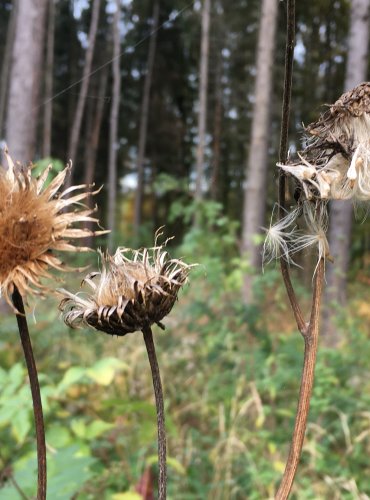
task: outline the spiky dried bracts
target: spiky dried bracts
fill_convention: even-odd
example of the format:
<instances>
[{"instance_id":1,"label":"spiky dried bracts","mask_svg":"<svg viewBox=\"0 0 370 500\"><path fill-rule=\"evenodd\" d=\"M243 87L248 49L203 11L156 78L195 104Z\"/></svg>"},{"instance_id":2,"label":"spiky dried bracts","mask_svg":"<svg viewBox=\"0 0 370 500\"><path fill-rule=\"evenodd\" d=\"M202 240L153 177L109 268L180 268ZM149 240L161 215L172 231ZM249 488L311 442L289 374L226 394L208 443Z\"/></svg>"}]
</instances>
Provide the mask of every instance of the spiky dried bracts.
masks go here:
<instances>
[{"instance_id":1,"label":"spiky dried bracts","mask_svg":"<svg viewBox=\"0 0 370 500\"><path fill-rule=\"evenodd\" d=\"M65 323L72 328L88 326L112 335L124 336L128 333L138 331L156 324L163 328L161 321L171 310L177 298L180 288L186 283L189 271L191 267L180 260L170 258L168 253L161 246L157 246L147 249L133 250L126 248L118 248L115 255L101 254L102 268L100 272L90 273L82 282L90 287L91 292L86 294L79 293L73 294L65 290L60 291L65 295L60 305Z\"/></svg>"},{"instance_id":2,"label":"spiky dried bracts","mask_svg":"<svg viewBox=\"0 0 370 500\"><path fill-rule=\"evenodd\" d=\"M93 233L85 228L74 227L76 223L99 222L92 215L93 210L87 208L81 203L92 194L85 185L73 186L61 192L61 187L70 169L69 165L47 185L48 176L52 167L48 166L38 178L32 177L32 166L23 166L13 162L7 151L5 151L8 169L0 167L0 293L13 308L11 297L15 286L24 299L28 293L42 295L50 289L42 282L42 278L51 278L49 269L68 270L57 256L56 251L86 251L91 249L84 247L77 247L70 243L71 239L86 237Z\"/></svg>"},{"instance_id":3,"label":"spiky dried bracts","mask_svg":"<svg viewBox=\"0 0 370 500\"><path fill-rule=\"evenodd\" d=\"M277 164L283 171L295 177L300 184L305 200L323 200L334 199L339 200L352 199L356 201L370 201L370 82L365 82L343 95L315 122L305 128L307 144L306 148L298 154L298 159L285 165Z\"/></svg>"},{"instance_id":4,"label":"spiky dried bracts","mask_svg":"<svg viewBox=\"0 0 370 500\"><path fill-rule=\"evenodd\" d=\"M298 187L298 206L275 224L271 223L264 246L265 261L281 257L292 263L294 253L309 247L317 248L318 260L330 258L329 246L326 237L328 226L327 201L332 200L351 200L355 203L370 202L370 82L365 82L343 95L321 115L319 119L305 128L306 147L297 153L297 157L286 164L277 164L284 174L294 177Z\"/></svg>"}]
</instances>

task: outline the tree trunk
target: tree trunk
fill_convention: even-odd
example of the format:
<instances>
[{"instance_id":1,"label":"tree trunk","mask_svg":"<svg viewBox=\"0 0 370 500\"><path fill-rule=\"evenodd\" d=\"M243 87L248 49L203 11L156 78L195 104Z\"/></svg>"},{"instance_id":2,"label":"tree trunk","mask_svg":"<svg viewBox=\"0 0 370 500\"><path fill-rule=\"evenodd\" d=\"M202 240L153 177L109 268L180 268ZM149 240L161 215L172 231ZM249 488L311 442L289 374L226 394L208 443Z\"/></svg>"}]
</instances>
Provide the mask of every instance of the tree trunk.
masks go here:
<instances>
[{"instance_id":1,"label":"tree trunk","mask_svg":"<svg viewBox=\"0 0 370 500\"><path fill-rule=\"evenodd\" d=\"M34 157L36 137L38 111L37 107L41 77L41 65L45 26L46 0L23 0L19 2L16 17L15 38L12 53L12 62L10 78L7 113L6 139L10 153L14 159L24 162L28 162Z\"/></svg>"},{"instance_id":2,"label":"tree trunk","mask_svg":"<svg viewBox=\"0 0 370 500\"><path fill-rule=\"evenodd\" d=\"M54 47L55 16L55 11L54 0L48 0L48 7L47 47L46 56L45 79L45 91L44 96L45 102L44 106L43 127L42 150L42 156L45 158L51 156L51 142L52 120L52 100L53 78Z\"/></svg>"},{"instance_id":3,"label":"tree trunk","mask_svg":"<svg viewBox=\"0 0 370 500\"><path fill-rule=\"evenodd\" d=\"M141 113L137 162L137 188L135 202L134 225L134 229L135 237L138 238L142 217L142 208L144 188L144 164L147 136L147 135L150 95L151 84L155 57L157 37L157 33L159 18L159 11L160 9L159 0L155 0L153 10L153 33L149 40L149 44L147 66L147 71L145 77L141 109Z\"/></svg>"},{"instance_id":4,"label":"tree trunk","mask_svg":"<svg viewBox=\"0 0 370 500\"><path fill-rule=\"evenodd\" d=\"M204 157L207 115L207 99L208 77L209 51L210 8L210 0L203 0L202 19L201 47L200 68L199 93L198 135L198 142L196 158L196 177L195 200L200 201L203 197L204 165Z\"/></svg>"},{"instance_id":5,"label":"tree trunk","mask_svg":"<svg viewBox=\"0 0 370 500\"><path fill-rule=\"evenodd\" d=\"M95 171L97 151L98 149L101 126L104 113L104 106L106 103L105 96L107 87L108 73L107 66L101 70L100 77L97 104L95 114L92 119L92 124L89 135L87 147L85 149L85 162L84 183L88 185L93 183ZM90 196L89 200L92 201Z\"/></svg>"},{"instance_id":6,"label":"tree trunk","mask_svg":"<svg viewBox=\"0 0 370 500\"><path fill-rule=\"evenodd\" d=\"M96 38L99 18L100 6L100 0L93 0L91 21L88 38L88 45L86 51L82 78L81 81L81 87L78 99L69 141L68 154L67 161L71 160L75 163L83 115L85 106L89 83L93 57ZM72 175L67 178L67 184L72 184Z\"/></svg>"},{"instance_id":7,"label":"tree trunk","mask_svg":"<svg viewBox=\"0 0 370 500\"><path fill-rule=\"evenodd\" d=\"M210 185L211 196L213 200L217 201L219 193L219 178L221 154L221 135L222 129L223 107L222 96L223 98L222 87L222 57L220 44L217 44L217 56L215 80L215 100L214 123L213 135L212 154L212 162L211 166L212 170L211 177L211 187Z\"/></svg>"},{"instance_id":8,"label":"tree trunk","mask_svg":"<svg viewBox=\"0 0 370 500\"><path fill-rule=\"evenodd\" d=\"M255 97L248 158L247 162L246 179L244 194L242 241L242 250L248 260L252 271L261 266L261 245L254 240L255 236L260 235L264 220L266 195L266 177L267 169L270 125L269 121L271 100L273 56L274 56L278 0L263 0L262 5L256 59L256 66ZM245 302L250 302L252 298L252 274L246 274L244 278L243 295Z\"/></svg>"},{"instance_id":9,"label":"tree trunk","mask_svg":"<svg viewBox=\"0 0 370 500\"><path fill-rule=\"evenodd\" d=\"M12 11L10 15L9 23L7 33L6 44L4 52L3 62L1 66L0 87L0 137L2 137L4 130L4 126L6 118L5 114L7 93L8 93L9 81L9 76L11 64L11 55L15 37L15 32L18 3L19 0L13 0Z\"/></svg>"},{"instance_id":10,"label":"tree trunk","mask_svg":"<svg viewBox=\"0 0 370 500\"><path fill-rule=\"evenodd\" d=\"M324 312L324 326L323 331L328 344L335 345L339 339L336 333L336 328L334 320L335 312L338 306L345 306L347 299L347 275L350 259L352 222L353 218L353 207L351 201L331 201L329 236L330 251L335 260L334 265L328 264L326 273L327 283L325 302L326 306ZM348 53L346 66L345 91L349 90L365 80L367 76L368 60L369 27L370 7L370 0L352 0L351 7L350 30L348 40Z\"/></svg>"},{"instance_id":11,"label":"tree trunk","mask_svg":"<svg viewBox=\"0 0 370 500\"><path fill-rule=\"evenodd\" d=\"M116 216L117 176L118 125L121 81L120 68L120 31L119 27L121 10L120 4L120 0L116 0L116 9L113 22L113 59L112 63L113 79L113 94L110 117L109 149L108 170L108 227L111 231L108 238L108 248L112 251L114 242L115 232L114 233Z\"/></svg>"}]
</instances>

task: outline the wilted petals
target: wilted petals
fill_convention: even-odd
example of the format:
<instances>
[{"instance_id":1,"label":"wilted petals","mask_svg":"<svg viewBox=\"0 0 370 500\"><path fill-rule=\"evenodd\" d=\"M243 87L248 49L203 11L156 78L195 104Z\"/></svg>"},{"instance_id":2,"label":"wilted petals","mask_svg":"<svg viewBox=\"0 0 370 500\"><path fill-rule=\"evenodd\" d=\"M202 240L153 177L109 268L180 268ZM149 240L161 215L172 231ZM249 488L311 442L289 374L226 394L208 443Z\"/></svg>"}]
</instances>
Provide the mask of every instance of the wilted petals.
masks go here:
<instances>
[{"instance_id":1,"label":"wilted petals","mask_svg":"<svg viewBox=\"0 0 370 500\"><path fill-rule=\"evenodd\" d=\"M92 210L80 204L92 193L83 192L68 200L61 197L60 189L70 168L69 165L61 172L45 187L51 168L50 164L37 178L32 177L31 166L25 167L13 162L7 151L5 151L8 165L8 170L0 168L0 292L12 306L11 296L15 285L23 296L28 292L42 294L47 288L41 284L41 279L49 277L48 268L52 268L60 270L68 270L54 254L54 251L85 251L90 249L86 247L76 247L69 243L68 239L83 238L95 233L83 228L70 227L77 222L91 221L98 222L95 218L91 217ZM74 203L79 207L72 212L65 211ZM85 185L80 185L76 189L84 189ZM83 210L78 210L82 206Z\"/></svg>"},{"instance_id":2,"label":"wilted petals","mask_svg":"<svg viewBox=\"0 0 370 500\"><path fill-rule=\"evenodd\" d=\"M118 248L114 256L101 254L102 262L102 268L100 272L91 273L82 281L91 287L92 292L88 294L72 294L65 290L59 290L65 296L60 305L65 323L73 328L88 326L112 335L124 336L128 333L140 330L155 323L162 327L161 321L171 310L177 298L179 290L185 283L191 267L180 260L170 258L167 252L163 251L161 245L149 249L135 250L124 248Z\"/></svg>"}]
</instances>

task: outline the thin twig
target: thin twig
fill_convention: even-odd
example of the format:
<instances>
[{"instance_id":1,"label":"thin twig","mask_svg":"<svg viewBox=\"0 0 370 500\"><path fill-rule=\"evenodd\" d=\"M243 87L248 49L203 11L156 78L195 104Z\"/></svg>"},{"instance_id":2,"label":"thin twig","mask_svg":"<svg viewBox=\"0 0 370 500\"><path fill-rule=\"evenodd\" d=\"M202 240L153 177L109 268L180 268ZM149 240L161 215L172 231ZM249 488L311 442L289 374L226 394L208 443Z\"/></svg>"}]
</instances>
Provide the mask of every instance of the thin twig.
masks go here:
<instances>
[{"instance_id":1,"label":"thin twig","mask_svg":"<svg viewBox=\"0 0 370 500\"><path fill-rule=\"evenodd\" d=\"M154 392L155 396L157 413L158 441L159 476L158 483L158 500L166 500L167 473L166 456L166 434L165 427L164 404L162 387L159 368L156 355L152 332L150 327L147 327L142 330L147 351L149 361L151 368Z\"/></svg>"},{"instance_id":2,"label":"thin twig","mask_svg":"<svg viewBox=\"0 0 370 500\"><path fill-rule=\"evenodd\" d=\"M285 73L282 112L282 118L280 138L279 158L279 162L283 164L287 162L288 144L288 138L290 114L292 81L294 53L295 29L295 0L287 0L287 30L285 60ZM300 332L303 333L306 329L306 324L291 281L288 264L284 259L280 259L283 279L285 284L289 300ZM279 217L280 221L284 217L286 202L285 196L286 190L286 178L284 172L280 168L279 179Z\"/></svg>"},{"instance_id":3,"label":"thin twig","mask_svg":"<svg viewBox=\"0 0 370 500\"><path fill-rule=\"evenodd\" d=\"M318 265L315 279L312 308L309 326L304 336L305 347L304 356L304 361L301 379L301 384L294 428L291 445L283 477L280 485L274 500L284 500L288 498L295 476L299 462L302 450L306 427L314 378L314 372L317 352L319 332L319 322L321 298L325 264L323 258Z\"/></svg>"},{"instance_id":4,"label":"thin twig","mask_svg":"<svg viewBox=\"0 0 370 500\"><path fill-rule=\"evenodd\" d=\"M36 434L37 448L38 470L38 481L37 500L46 500L47 479L46 468L46 454L45 435L41 396L37 370L33 354L32 344L31 344L27 322L22 298L16 286L12 295L13 303L19 314L16 314L17 321L29 377L32 396Z\"/></svg>"}]
</instances>

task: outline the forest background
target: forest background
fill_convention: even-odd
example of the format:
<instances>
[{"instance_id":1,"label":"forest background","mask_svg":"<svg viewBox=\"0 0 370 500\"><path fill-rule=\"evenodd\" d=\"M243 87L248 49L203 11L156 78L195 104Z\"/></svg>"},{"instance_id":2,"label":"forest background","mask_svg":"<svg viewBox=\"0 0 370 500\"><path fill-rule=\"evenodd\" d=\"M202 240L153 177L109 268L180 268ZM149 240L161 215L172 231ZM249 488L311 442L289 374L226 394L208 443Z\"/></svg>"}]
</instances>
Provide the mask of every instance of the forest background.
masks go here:
<instances>
[{"instance_id":1,"label":"forest background","mask_svg":"<svg viewBox=\"0 0 370 500\"><path fill-rule=\"evenodd\" d=\"M164 224L166 236L175 236L169 250L186 261L199 263L166 325L166 332L155 332L165 392L169 438L169 496L178 499L263 499L272 497L284 468L294 417L302 359L302 343L290 313L277 264L261 265L262 227L267 227L276 201L278 148L283 84L286 4L277 0L200 1L160 0L90 1L0 0L0 138L8 144L12 158L43 168L51 161L58 172L68 160L73 159L72 183L105 184L95 200L102 225L112 230L111 237L90 242L95 248L152 245L155 230ZM49 463L49 496L54 499L150 499L156 478L156 430L150 376L139 334L118 339L85 331L68 331L59 318L56 297L34 303L32 333L45 410ZM330 235L335 264L327 263L327 290L314 392L302 460L292 497L301 499L370 499L370 362L369 324L370 242L366 207L357 207L357 221L333 205ZM324 103L331 104L345 91L368 78L369 0L297 2L296 39L289 145L293 154L302 145L302 125L317 119ZM31 403L13 315L3 310L0 328L0 440L1 498L9 500L34 496L35 460ZM314 256L302 253L292 276L304 303L309 302ZM69 257L75 263L97 265L95 257ZM80 277L67 275L68 287L78 289Z\"/></svg>"}]
</instances>

